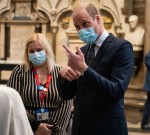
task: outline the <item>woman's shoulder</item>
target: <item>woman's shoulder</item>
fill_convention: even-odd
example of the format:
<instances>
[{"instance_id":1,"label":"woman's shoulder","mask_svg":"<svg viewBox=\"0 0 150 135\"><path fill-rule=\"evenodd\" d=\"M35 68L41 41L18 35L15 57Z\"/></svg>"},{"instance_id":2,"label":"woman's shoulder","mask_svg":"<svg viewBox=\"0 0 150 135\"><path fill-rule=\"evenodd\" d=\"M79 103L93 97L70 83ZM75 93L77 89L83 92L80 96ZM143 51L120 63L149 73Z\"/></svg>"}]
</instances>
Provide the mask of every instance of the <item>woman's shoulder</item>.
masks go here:
<instances>
[{"instance_id":1,"label":"woman's shoulder","mask_svg":"<svg viewBox=\"0 0 150 135\"><path fill-rule=\"evenodd\" d=\"M18 72L25 72L25 66L23 64L19 64L14 67L13 71Z\"/></svg>"},{"instance_id":2,"label":"woman's shoulder","mask_svg":"<svg viewBox=\"0 0 150 135\"><path fill-rule=\"evenodd\" d=\"M56 70L60 70L61 68L62 67L56 64L55 63L53 69Z\"/></svg>"},{"instance_id":3,"label":"woman's shoulder","mask_svg":"<svg viewBox=\"0 0 150 135\"><path fill-rule=\"evenodd\" d=\"M61 66L60 66L56 64L55 63L51 71L51 74L53 74L57 75L58 74L60 69L61 69Z\"/></svg>"},{"instance_id":4,"label":"woman's shoulder","mask_svg":"<svg viewBox=\"0 0 150 135\"><path fill-rule=\"evenodd\" d=\"M23 64L19 64L15 66L14 69L21 69L19 70L24 69L24 65Z\"/></svg>"}]
</instances>

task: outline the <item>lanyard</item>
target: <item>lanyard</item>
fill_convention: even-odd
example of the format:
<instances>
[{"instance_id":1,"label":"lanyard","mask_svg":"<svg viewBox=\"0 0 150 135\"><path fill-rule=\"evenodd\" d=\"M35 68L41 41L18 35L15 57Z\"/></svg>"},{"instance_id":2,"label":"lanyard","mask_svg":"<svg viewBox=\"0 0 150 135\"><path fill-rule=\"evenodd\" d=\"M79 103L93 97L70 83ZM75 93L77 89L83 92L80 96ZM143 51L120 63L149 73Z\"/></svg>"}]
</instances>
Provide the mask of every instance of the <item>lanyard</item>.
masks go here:
<instances>
[{"instance_id":1,"label":"lanyard","mask_svg":"<svg viewBox=\"0 0 150 135\"><path fill-rule=\"evenodd\" d=\"M36 80L37 86L37 88L40 94L40 97L42 101L42 109L44 105L44 98L46 97L48 90L48 88L50 84L51 78L52 78L50 74L49 74L47 78L46 85L45 87L40 84L38 75L35 68L33 70L34 76Z\"/></svg>"}]
</instances>

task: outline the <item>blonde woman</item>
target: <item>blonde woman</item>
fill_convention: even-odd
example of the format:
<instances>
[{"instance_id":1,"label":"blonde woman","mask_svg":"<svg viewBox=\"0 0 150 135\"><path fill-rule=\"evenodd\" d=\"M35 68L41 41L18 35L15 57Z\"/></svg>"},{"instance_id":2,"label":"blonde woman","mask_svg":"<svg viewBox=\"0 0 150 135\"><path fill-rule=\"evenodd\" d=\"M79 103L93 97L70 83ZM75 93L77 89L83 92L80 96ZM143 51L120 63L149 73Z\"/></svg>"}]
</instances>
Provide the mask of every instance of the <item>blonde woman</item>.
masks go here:
<instances>
[{"instance_id":1,"label":"blonde woman","mask_svg":"<svg viewBox=\"0 0 150 135\"><path fill-rule=\"evenodd\" d=\"M8 86L13 88L17 90L20 94L24 103L25 107L27 111L28 118L30 122L32 129L35 134L36 135L66 135L66 129L69 119L70 116L71 100L64 100L59 96L58 91L58 87L57 85L59 80L58 77L58 73L60 69L60 67L54 64L54 55L51 47L47 39L43 34L39 33L35 33L28 39L26 43L24 57L24 61L22 65L19 65L15 67L12 73L8 82Z\"/></svg>"}]
</instances>

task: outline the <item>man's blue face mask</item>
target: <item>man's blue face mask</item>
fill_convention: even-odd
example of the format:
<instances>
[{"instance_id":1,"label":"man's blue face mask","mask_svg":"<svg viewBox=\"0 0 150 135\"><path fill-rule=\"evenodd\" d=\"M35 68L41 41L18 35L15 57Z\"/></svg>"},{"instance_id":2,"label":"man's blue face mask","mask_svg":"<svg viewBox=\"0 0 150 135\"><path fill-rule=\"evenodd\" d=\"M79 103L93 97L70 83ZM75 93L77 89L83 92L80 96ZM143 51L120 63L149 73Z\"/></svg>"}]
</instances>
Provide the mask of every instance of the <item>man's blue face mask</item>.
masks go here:
<instances>
[{"instance_id":1,"label":"man's blue face mask","mask_svg":"<svg viewBox=\"0 0 150 135\"><path fill-rule=\"evenodd\" d=\"M79 38L84 42L88 44L89 45L90 45L95 42L98 36L97 32L96 34L93 27L89 27L89 28L82 29L78 31Z\"/></svg>"},{"instance_id":2,"label":"man's blue face mask","mask_svg":"<svg viewBox=\"0 0 150 135\"><path fill-rule=\"evenodd\" d=\"M42 50L38 52L30 53L28 54L29 58L29 59L33 64L38 66L43 64L46 60L47 59L46 52L43 50Z\"/></svg>"}]
</instances>

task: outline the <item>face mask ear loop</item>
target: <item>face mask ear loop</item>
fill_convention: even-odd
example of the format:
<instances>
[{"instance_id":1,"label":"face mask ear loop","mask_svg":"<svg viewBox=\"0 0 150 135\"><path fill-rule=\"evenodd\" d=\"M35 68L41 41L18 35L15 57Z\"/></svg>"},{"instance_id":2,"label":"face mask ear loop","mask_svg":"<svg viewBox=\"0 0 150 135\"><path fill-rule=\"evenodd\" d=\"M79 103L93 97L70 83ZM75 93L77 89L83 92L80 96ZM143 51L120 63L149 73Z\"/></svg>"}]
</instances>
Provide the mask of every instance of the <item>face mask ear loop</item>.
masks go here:
<instances>
[{"instance_id":1,"label":"face mask ear loop","mask_svg":"<svg viewBox=\"0 0 150 135\"><path fill-rule=\"evenodd\" d=\"M93 27L94 31L98 36L96 40L94 41L96 42L99 36L100 29L96 29L99 31L95 31L95 28L94 28L96 21L95 23L96 19L95 17L94 23L92 27Z\"/></svg>"}]
</instances>

